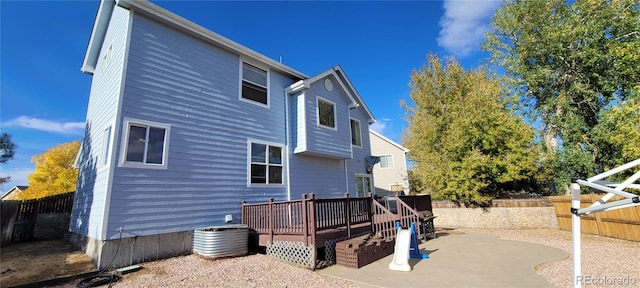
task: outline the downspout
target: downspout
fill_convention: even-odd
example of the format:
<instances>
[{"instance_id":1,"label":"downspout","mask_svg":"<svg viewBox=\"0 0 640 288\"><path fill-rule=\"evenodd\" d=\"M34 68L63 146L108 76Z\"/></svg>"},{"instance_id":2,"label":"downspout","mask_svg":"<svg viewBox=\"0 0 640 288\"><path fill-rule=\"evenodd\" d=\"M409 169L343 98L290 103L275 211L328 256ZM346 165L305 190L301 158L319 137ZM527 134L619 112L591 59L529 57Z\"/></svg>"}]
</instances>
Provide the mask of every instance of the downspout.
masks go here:
<instances>
[{"instance_id":1,"label":"downspout","mask_svg":"<svg viewBox=\"0 0 640 288\"><path fill-rule=\"evenodd\" d=\"M290 173L290 164L289 160L290 146L290 138L291 136L289 132L290 130L289 117L289 92L285 89L285 134L285 148L286 152L285 155L286 169L285 167L286 175L286 185L287 201L291 201Z\"/></svg>"},{"instance_id":2,"label":"downspout","mask_svg":"<svg viewBox=\"0 0 640 288\"><path fill-rule=\"evenodd\" d=\"M349 195L350 193L349 189L348 172L347 159L343 159L345 175L345 181L346 191Z\"/></svg>"}]
</instances>

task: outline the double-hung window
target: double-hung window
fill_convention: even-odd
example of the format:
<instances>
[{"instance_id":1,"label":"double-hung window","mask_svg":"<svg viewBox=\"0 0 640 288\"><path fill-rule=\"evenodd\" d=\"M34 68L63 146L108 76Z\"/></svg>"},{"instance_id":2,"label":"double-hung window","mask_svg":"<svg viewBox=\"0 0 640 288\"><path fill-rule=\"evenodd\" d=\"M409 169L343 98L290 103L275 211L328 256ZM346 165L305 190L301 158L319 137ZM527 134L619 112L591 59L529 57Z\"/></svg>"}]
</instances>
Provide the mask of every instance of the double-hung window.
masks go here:
<instances>
[{"instance_id":1,"label":"double-hung window","mask_svg":"<svg viewBox=\"0 0 640 288\"><path fill-rule=\"evenodd\" d=\"M381 156L380 157L380 167L383 168L392 168L394 167L393 162L393 156L391 155L383 155Z\"/></svg>"},{"instance_id":2,"label":"double-hung window","mask_svg":"<svg viewBox=\"0 0 640 288\"><path fill-rule=\"evenodd\" d=\"M329 128L336 129L336 116L335 103L332 102L319 97L317 99L317 105L318 125L323 126Z\"/></svg>"},{"instance_id":3,"label":"double-hung window","mask_svg":"<svg viewBox=\"0 0 640 288\"><path fill-rule=\"evenodd\" d=\"M121 163L122 166L151 168L166 168L167 164L168 146L170 127L169 125L145 121L125 119L124 144L124 151Z\"/></svg>"},{"instance_id":4,"label":"double-hung window","mask_svg":"<svg viewBox=\"0 0 640 288\"><path fill-rule=\"evenodd\" d=\"M353 146L361 147L362 145L362 141L360 123L359 121L355 119L351 119L350 121L351 129L351 142Z\"/></svg>"},{"instance_id":5,"label":"double-hung window","mask_svg":"<svg viewBox=\"0 0 640 288\"><path fill-rule=\"evenodd\" d=\"M283 150L281 146L253 142L249 142L250 163L249 172L249 185L283 185Z\"/></svg>"},{"instance_id":6,"label":"double-hung window","mask_svg":"<svg viewBox=\"0 0 640 288\"><path fill-rule=\"evenodd\" d=\"M241 99L252 101L267 106L269 105L268 88L268 71L242 61L241 93Z\"/></svg>"}]
</instances>

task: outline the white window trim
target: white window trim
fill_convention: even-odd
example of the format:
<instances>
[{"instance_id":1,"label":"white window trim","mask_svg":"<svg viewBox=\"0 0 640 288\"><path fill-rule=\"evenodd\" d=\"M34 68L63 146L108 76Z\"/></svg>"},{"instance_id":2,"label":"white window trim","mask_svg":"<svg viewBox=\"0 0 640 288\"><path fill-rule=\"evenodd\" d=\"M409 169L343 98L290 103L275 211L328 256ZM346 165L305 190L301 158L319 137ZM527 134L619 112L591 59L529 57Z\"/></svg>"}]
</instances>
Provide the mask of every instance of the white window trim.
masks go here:
<instances>
[{"instance_id":1,"label":"white window trim","mask_svg":"<svg viewBox=\"0 0 640 288\"><path fill-rule=\"evenodd\" d=\"M354 133L353 132L351 128L351 121L354 121L358 123L358 127L360 131L359 137L360 139L360 145L356 145L352 143L351 143L353 147L362 148L363 139L362 134L362 128L361 123L358 119L352 118L350 118L350 124L349 122L350 128L350 133ZM353 135L351 135L352 137L350 138L353 138Z\"/></svg>"},{"instance_id":2,"label":"white window trim","mask_svg":"<svg viewBox=\"0 0 640 288\"><path fill-rule=\"evenodd\" d=\"M286 180L285 159L285 153L284 144L280 143L265 141L249 138L247 140L247 187L277 188L285 187ZM251 143L259 144L277 147L281 148L282 173L282 183L277 184L261 183L251 183L251 167L252 163L251 154ZM266 176L268 179L268 170ZM266 165L269 166L268 162Z\"/></svg>"},{"instance_id":3,"label":"white window trim","mask_svg":"<svg viewBox=\"0 0 640 288\"><path fill-rule=\"evenodd\" d=\"M337 107L336 103L320 96L316 96L316 122L317 126L328 129L332 130L337 131L338 124L337 113ZM336 127L332 127L321 124L320 123L319 102L320 100L332 104L334 109L333 108L334 120L334 126Z\"/></svg>"},{"instance_id":4,"label":"white window trim","mask_svg":"<svg viewBox=\"0 0 640 288\"><path fill-rule=\"evenodd\" d=\"M240 101L262 107L269 108L271 103L270 98L271 91L270 86L270 77L271 73L269 67L264 66L251 61L247 61L247 59L240 58L239 63L239 85L238 83L239 91L238 98ZM266 76L267 86L266 85L267 93L267 104L265 104L248 99L243 98L242 95L243 70L243 64L245 63L254 66L260 69L265 70L267 74ZM255 85L262 86L258 84L248 81L249 82Z\"/></svg>"},{"instance_id":5,"label":"white window trim","mask_svg":"<svg viewBox=\"0 0 640 288\"><path fill-rule=\"evenodd\" d=\"M364 178L369 178L369 191L374 194L375 188L373 187L373 183L371 174L359 173L355 173L354 181L354 185L358 184L357 183L357 178L361 177ZM355 196L358 197L359 197L357 194L358 188L356 185L354 192L355 190ZM362 197L366 197L369 195L365 195Z\"/></svg>"},{"instance_id":6,"label":"white window trim","mask_svg":"<svg viewBox=\"0 0 640 288\"><path fill-rule=\"evenodd\" d=\"M390 166L386 167L382 167L382 163L380 164L380 168L383 169L390 169L394 168L395 164L394 166L394 159L393 154L385 154L383 155L379 155L380 158L384 157L389 156L391 157Z\"/></svg>"},{"instance_id":7,"label":"white window trim","mask_svg":"<svg viewBox=\"0 0 640 288\"><path fill-rule=\"evenodd\" d=\"M170 132L171 126L168 124L129 118L124 118L123 125L122 140L121 145L122 149L120 155L119 167L141 168L152 169L168 169L168 155L170 139ZM162 164L145 163L133 162L127 162L126 158L129 134L129 128L131 124L136 124L154 127L161 128L165 129L165 136L163 149Z\"/></svg>"},{"instance_id":8,"label":"white window trim","mask_svg":"<svg viewBox=\"0 0 640 288\"><path fill-rule=\"evenodd\" d=\"M105 72L111 62L113 55L113 42L111 42L104 54L102 63L101 74Z\"/></svg>"},{"instance_id":9,"label":"white window trim","mask_svg":"<svg viewBox=\"0 0 640 288\"><path fill-rule=\"evenodd\" d=\"M114 137L114 125L109 124L103 131L102 148L100 159L99 167L105 167L109 166L110 160L112 155L112 151L111 149L113 145ZM109 140L108 142L105 140Z\"/></svg>"}]
</instances>

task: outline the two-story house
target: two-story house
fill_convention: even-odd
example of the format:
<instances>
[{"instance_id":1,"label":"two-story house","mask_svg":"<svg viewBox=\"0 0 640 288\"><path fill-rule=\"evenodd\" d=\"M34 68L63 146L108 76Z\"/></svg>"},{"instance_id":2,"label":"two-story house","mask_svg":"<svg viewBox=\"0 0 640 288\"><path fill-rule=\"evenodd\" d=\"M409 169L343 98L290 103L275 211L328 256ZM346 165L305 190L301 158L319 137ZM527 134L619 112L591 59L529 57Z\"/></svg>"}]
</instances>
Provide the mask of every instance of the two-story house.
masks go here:
<instances>
[{"instance_id":1,"label":"two-story house","mask_svg":"<svg viewBox=\"0 0 640 288\"><path fill-rule=\"evenodd\" d=\"M372 155L379 157L380 161L372 172L375 179L375 195L382 196L393 195L398 192L401 195L409 195L410 190L408 178L406 155L410 150L377 132L370 130L370 142Z\"/></svg>"},{"instance_id":2,"label":"two-story house","mask_svg":"<svg viewBox=\"0 0 640 288\"><path fill-rule=\"evenodd\" d=\"M340 66L333 67L315 76L308 76L219 35L147 1L105 0L100 3L81 71L92 76L86 121L86 132L75 164L80 168L70 227L72 242L92 257L100 268L106 267L117 252L116 265L124 265L190 253L192 231L197 228L221 224L230 218L238 221L242 201L263 202L271 198L278 200L299 199L301 194L316 193L317 197L340 197L346 192L354 196L367 194L372 188L372 177L366 171L366 157L371 156L368 128L374 117Z\"/></svg>"}]
</instances>

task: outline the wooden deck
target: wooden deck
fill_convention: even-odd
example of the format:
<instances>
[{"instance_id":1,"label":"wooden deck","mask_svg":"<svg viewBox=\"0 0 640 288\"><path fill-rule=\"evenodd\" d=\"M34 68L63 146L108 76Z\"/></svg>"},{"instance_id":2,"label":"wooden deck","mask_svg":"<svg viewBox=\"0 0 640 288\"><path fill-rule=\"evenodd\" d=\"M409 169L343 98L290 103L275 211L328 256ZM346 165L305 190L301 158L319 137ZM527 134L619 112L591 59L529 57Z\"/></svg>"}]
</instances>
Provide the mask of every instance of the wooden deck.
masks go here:
<instances>
[{"instance_id":1,"label":"wooden deck","mask_svg":"<svg viewBox=\"0 0 640 288\"><path fill-rule=\"evenodd\" d=\"M332 240L349 238L367 233L374 233L390 240L395 238L395 224L398 220L403 227L408 227L412 222L419 226L424 216L432 215L430 195L408 196L395 196L397 213L392 213L384 203L380 203L371 197L350 198L346 192L344 198L322 199L316 199L313 193L308 196L302 194L302 199L293 201L275 202L271 199L268 203L252 204L242 203L242 223L246 224L258 234L258 245L266 246L268 242L281 241L303 242L305 246L313 245L317 248L325 247L325 243Z\"/></svg>"}]
</instances>

